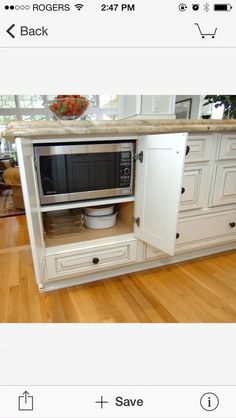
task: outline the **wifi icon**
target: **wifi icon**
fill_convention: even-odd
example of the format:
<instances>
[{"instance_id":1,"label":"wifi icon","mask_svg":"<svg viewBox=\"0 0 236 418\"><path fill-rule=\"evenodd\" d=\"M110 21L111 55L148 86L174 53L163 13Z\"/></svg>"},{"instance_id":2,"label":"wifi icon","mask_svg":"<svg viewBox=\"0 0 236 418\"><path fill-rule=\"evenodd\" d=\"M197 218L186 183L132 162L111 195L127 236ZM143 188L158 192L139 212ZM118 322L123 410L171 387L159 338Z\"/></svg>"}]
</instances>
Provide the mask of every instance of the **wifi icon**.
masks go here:
<instances>
[{"instance_id":1,"label":"wifi icon","mask_svg":"<svg viewBox=\"0 0 236 418\"><path fill-rule=\"evenodd\" d=\"M76 4L75 6L78 11L79 11L85 6L82 4Z\"/></svg>"}]
</instances>

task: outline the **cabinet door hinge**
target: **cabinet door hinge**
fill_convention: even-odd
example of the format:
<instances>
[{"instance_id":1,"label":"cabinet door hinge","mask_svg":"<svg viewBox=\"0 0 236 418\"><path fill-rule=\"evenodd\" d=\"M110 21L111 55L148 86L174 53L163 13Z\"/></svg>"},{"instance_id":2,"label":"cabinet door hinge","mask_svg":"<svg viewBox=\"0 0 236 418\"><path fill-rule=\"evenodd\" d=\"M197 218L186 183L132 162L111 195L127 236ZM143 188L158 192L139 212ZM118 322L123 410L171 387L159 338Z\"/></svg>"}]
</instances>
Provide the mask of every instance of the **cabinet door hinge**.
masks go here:
<instances>
[{"instance_id":1,"label":"cabinet door hinge","mask_svg":"<svg viewBox=\"0 0 236 418\"><path fill-rule=\"evenodd\" d=\"M133 222L136 223L137 226L140 227L140 217L133 217Z\"/></svg>"},{"instance_id":2,"label":"cabinet door hinge","mask_svg":"<svg viewBox=\"0 0 236 418\"><path fill-rule=\"evenodd\" d=\"M139 160L142 164L143 160L143 152L142 150L139 154L135 153L133 159L134 157L134 161L135 161Z\"/></svg>"}]
</instances>

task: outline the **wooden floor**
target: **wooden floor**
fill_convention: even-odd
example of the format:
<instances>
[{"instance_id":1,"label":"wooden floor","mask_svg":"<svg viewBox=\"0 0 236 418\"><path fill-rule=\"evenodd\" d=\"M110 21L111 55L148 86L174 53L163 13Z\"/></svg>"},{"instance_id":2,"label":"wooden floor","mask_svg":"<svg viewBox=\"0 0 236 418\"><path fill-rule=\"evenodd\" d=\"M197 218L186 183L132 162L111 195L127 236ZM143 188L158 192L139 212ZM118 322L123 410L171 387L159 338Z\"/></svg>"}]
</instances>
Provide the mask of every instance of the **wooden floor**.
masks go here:
<instances>
[{"instance_id":1,"label":"wooden floor","mask_svg":"<svg viewBox=\"0 0 236 418\"><path fill-rule=\"evenodd\" d=\"M29 240L28 235L25 215L19 215L21 216L16 216L0 218L0 251L4 249L18 247L16 246L29 245Z\"/></svg>"},{"instance_id":2,"label":"wooden floor","mask_svg":"<svg viewBox=\"0 0 236 418\"><path fill-rule=\"evenodd\" d=\"M0 218L0 322L166 322L170 323L179 322L236 322L236 252L231 252L153 270L123 276L99 282L74 287L45 294L39 294L34 278L30 248L28 241L25 217Z\"/></svg>"}]
</instances>

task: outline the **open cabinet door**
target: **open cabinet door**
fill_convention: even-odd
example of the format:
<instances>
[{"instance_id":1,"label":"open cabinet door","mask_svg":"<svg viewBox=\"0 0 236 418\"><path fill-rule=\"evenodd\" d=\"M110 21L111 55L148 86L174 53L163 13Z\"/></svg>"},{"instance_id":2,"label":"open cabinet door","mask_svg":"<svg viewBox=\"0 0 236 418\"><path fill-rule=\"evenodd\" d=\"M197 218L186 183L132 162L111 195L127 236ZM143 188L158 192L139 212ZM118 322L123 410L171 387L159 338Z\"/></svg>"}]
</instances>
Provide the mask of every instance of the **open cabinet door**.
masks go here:
<instances>
[{"instance_id":1,"label":"open cabinet door","mask_svg":"<svg viewBox=\"0 0 236 418\"><path fill-rule=\"evenodd\" d=\"M35 174L34 162L33 145L29 139L24 140L17 137L16 141L17 153L19 163L21 183L24 200L29 235L36 279L39 287L43 287L44 277L45 272L44 269L44 249L43 228L40 207L37 185L36 172Z\"/></svg>"},{"instance_id":2,"label":"open cabinet door","mask_svg":"<svg viewBox=\"0 0 236 418\"><path fill-rule=\"evenodd\" d=\"M136 163L136 186L135 215L136 221L134 231L136 237L157 248L171 255L174 254L181 191L183 171L186 149L187 133L176 133L174 134L164 134L140 137L137 142L137 153L139 157Z\"/></svg>"}]
</instances>

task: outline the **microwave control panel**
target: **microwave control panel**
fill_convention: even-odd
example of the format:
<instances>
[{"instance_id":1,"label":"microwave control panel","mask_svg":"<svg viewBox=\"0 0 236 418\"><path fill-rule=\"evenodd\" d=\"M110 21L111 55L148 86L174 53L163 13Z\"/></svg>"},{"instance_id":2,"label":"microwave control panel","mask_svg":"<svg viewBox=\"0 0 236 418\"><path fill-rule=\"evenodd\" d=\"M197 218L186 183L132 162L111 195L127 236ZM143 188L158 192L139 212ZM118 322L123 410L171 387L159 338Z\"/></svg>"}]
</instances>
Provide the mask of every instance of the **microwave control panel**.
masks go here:
<instances>
[{"instance_id":1,"label":"microwave control panel","mask_svg":"<svg viewBox=\"0 0 236 418\"><path fill-rule=\"evenodd\" d=\"M131 152L121 152L120 161L120 187L130 187L131 177L131 161L132 155L131 157Z\"/></svg>"}]
</instances>

